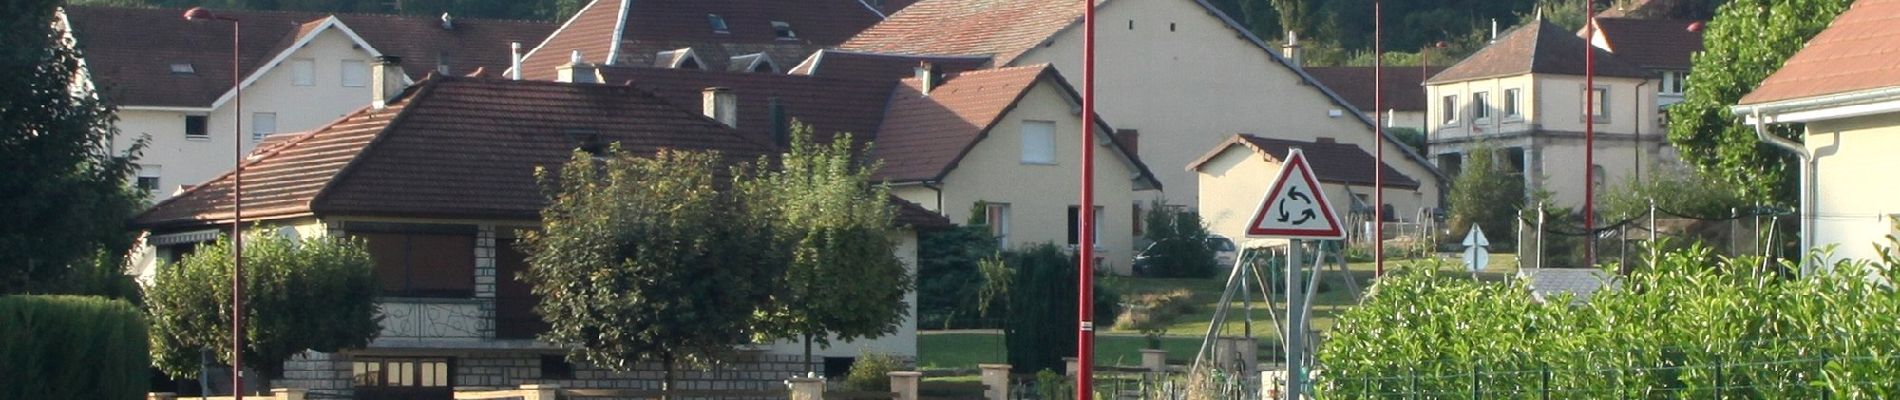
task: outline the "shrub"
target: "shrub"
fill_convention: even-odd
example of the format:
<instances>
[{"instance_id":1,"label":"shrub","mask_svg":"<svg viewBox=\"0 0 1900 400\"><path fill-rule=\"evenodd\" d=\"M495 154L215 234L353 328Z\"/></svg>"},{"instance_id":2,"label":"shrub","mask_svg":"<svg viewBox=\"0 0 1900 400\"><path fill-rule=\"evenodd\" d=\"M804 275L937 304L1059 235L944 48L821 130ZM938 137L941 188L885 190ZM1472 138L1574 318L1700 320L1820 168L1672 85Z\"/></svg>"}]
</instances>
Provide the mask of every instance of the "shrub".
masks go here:
<instances>
[{"instance_id":1,"label":"shrub","mask_svg":"<svg viewBox=\"0 0 1900 400\"><path fill-rule=\"evenodd\" d=\"M995 321L981 316L979 293L983 281L978 265L981 260L997 255L996 238L990 235L988 226L972 224L952 229L919 233L918 262L918 327L947 329L992 328L999 326Z\"/></svg>"},{"instance_id":2,"label":"shrub","mask_svg":"<svg viewBox=\"0 0 1900 400\"><path fill-rule=\"evenodd\" d=\"M1497 162L1492 149L1480 146L1469 153L1458 176L1454 178L1448 203L1451 213L1448 235L1443 240L1462 241L1473 224L1481 226L1495 250L1508 250L1501 247L1512 243L1516 215L1525 203L1525 187L1521 176L1506 170L1506 166Z\"/></svg>"},{"instance_id":3,"label":"shrub","mask_svg":"<svg viewBox=\"0 0 1900 400\"><path fill-rule=\"evenodd\" d=\"M1146 255L1159 261L1148 267L1144 274L1156 277L1202 278L1213 277L1218 269L1215 258L1215 252L1207 247L1206 240L1210 235L1198 213L1171 208L1158 200L1152 203L1144 217L1144 238L1153 244Z\"/></svg>"},{"instance_id":4,"label":"shrub","mask_svg":"<svg viewBox=\"0 0 1900 400\"><path fill-rule=\"evenodd\" d=\"M891 391L889 373L901 370L905 367L902 361L896 357L888 354L864 352L853 363L845 379L845 386L848 390L886 392Z\"/></svg>"},{"instance_id":5,"label":"shrub","mask_svg":"<svg viewBox=\"0 0 1900 400\"><path fill-rule=\"evenodd\" d=\"M149 364L145 321L140 311L128 302L97 297L67 296L0 296L0 375L7 383L0 386L0 399L141 399L147 391Z\"/></svg>"},{"instance_id":6,"label":"shrub","mask_svg":"<svg viewBox=\"0 0 1900 400\"><path fill-rule=\"evenodd\" d=\"M1167 329L1183 316L1193 313L1195 309L1192 292L1186 289L1177 289L1167 292L1138 294L1131 297L1128 301L1129 306L1125 308L1115 320L1115 326L1121 329L1140 331L1145 337L1149 349L1160 349L1159 337L1165 333Z\"/></svg>"}]
</instances>

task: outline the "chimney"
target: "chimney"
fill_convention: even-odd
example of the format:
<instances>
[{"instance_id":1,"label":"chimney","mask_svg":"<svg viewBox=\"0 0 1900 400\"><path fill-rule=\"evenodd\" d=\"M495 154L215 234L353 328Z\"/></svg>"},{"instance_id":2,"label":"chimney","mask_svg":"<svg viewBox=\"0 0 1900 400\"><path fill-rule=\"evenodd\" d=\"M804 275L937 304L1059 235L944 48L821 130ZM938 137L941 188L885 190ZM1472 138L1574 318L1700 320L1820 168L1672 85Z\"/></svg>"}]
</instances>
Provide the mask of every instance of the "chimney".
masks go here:
<instances>
[{"instance_id":1,"label":"chimney","mask_svg":"<svg viewBox=\"0 0 1900 400\"><path fill-rule=\"evenodd\" d=\"M914 71L914 77L920 81L922 94L928 96L939 83L940 78L937 66L929 62L920 62Z\"/></svg>"},{"instance_id":2,"label":"chimney","mask_svg":"<svg viewBox=\"0 0 1900 400\"><path fill-rule=\"evenodd\" d=\"M703 90L703 109L704 115L729 127L736 127L737 118L736 114L737 102L736 96L730 89L722 87L708 87Z\"/></svg>"},{"instance_id":3,"label":"chimney","mask_svg":"<svg viewBox=\"0 0 1900 400\"><path fill-rule=\"evenodd\" d=\"M1489 21L1491 22L1489 43L1493 44L1496 42L1498 35L1498 27L1496 18L1493 18ZM1541 8L1537 12L1536 17L1537 21L1542 19L1542 13Z\"/></svg>"},{"instance_id":4,"label":"chimney","mask_svg":"<svg viewBox=\"0 0 1900 400\"><path fill-rule=\"evenodd\" d=\"M521 80L522 68L521 42L511 42L511 59L510 78L513 80Z\"/></svg>"},{"instance_id":5,"label":"chimney","mask_svg":"<svg viewBox=\"0 0 1900 400\"><path fill-rule=\"evenodd\" d=\"M576 50L571 53L570 63L557 67L557 81L569 83L600 83L601 80L598 74L598 69L593 65L583 61L580 50Z\"/></svg>"},{"instance_id":6,"label":"chimney","mask_svg":"<svg viewBox=\"0 0 1900 400\"><path fill-rule=\"evenodd\" d=\"M1287 41L1283 48L1283 56L1289 64L1296 68L1303 68L1303 50L1298 41L1297 33L1290 30L1287 35Z\"/></svg>"},{"instance_id":7,"label":"chimney","mask_svg":"<svg viewBox=\"0 0 1900 400\"><path fill-rule=\"evenodd\" d=\"M1326 144L1330 144L1337 143L1336 139L1331 137L1315 137L1315 143Z\"/></svg>"},{"instance_id":8,"label":"chimney","mask_svg":"<svg viewBox=\"0 0 1900 400\"><path fill-rule=\"evenodd\" d=\"M776 97L773 97L768 99L768 113L771 125L771 138L775 144L781 148L789 148L790 144L790 132L789 120L780 99Z\"/></svg>"},{"instance_id":9,"label":"chimney","mask_svg":"<svg viewBox=\"0 0 1900 400\"><path fill-rule=\"evenodd\" d=\"M405 75L400 65L401 61L399 57L386 55L377 57L372 61L370 86L372 98L372 106L376 109L382 109L386 107L386 102L399 94L405 87L404 81Z\"/></svg>"},{"instance_id":10,"label":"chimney","mask_svg":"<svg viewBox=\"0 0 1900 400\"><path fill-rule=\"evenodd\" d=\"M453 17L449 13L445 12L440 17L441 21L441 25L442 29L447 30L453 30L454 28Z\"/></svg>"},{"instance_id":11,"label":"chimney","mask_svg":"<svg viewBox=\"0 0 1900 400\"><path fill-rule=\"evenodd\" d=\"M1139 140L1140 135L1137 129L1120 129L1115 132L1114 140L1128 151L1132 155L1138 156Z\"/></svg>"}]
</instances>

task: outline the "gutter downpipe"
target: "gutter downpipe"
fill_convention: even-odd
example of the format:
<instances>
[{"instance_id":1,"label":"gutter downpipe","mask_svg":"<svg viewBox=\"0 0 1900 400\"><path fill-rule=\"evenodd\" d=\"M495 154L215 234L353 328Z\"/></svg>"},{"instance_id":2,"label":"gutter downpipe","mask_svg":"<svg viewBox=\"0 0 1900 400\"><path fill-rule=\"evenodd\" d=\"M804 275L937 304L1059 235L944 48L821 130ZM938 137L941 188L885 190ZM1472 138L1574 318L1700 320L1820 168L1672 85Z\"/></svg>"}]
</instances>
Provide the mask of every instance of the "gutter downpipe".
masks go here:
<instances>
[{"instance_id":1,"label":"gutter downpipe","mask_svg":"<svg viewBox=\"0 0 1900 400\"><path fill-rule=\"evenodd\" d=\"M1814 218L1816 214L1813 209L1814 204L1815 162L1813 155L1801 144L1788 139L1770 134L1765 130L1766 121L1761 117L1760 106L1751 106L1750 111L1752 124L1760 142L1769 144L1794 154L1801 160L1799 175L1799 209L1798 213L1800 234L1798 250L1800 255L1801 276L1805 277L1813 274L1815 266L1808 254L1813 246Z\"/></svg>"}]
</instances>

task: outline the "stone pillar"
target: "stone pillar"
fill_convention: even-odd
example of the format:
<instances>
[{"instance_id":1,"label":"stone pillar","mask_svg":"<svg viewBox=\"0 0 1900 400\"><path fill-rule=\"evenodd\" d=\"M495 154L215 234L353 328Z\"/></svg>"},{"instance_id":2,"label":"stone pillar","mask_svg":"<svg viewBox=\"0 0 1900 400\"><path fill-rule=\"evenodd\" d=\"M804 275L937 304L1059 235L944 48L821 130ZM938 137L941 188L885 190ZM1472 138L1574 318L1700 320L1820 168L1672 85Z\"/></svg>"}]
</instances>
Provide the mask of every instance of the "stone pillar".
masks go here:
<instances>
[{"instance_id":1,"label":"stone pillar","mask_svg":"<svg viewBox=\"0 0 1900 400\"><path fill-rule=\"evenodd\" d=\"M177 400L177 394L172 392L150 392L146 398L148 400Z\"/></svg>"},{"instance_id":2,"label":"stone pillar","mask_svg":"<svg viewBox=\"0 0 1900 400\"><path fill-rule=\"evenodd\" d=\"M480 338L494 338L496 330L496 285L497 281L496 250L496 226L491 224L478 225L475 250L475 278L476 282L474 294L475 298L482 301L479 306L482 320L478 325ZM500 279L511 279L511 277Z\"/></svg>"},{"instance_id":3,"label":"stone pillar","mask_svg":"<svg viewBox=\"0 0 1900 400\"><path fill-rule=\"evenodd\" d=\"M519 386L523 393L523 400L559 400L558 392L561 386L557 384L526 384Z\"/></svg>"},{"instance_id":4,"label":"stone pillar","mask_svg":"<svg viewBox=\"0 0 1900 400\"><path fill-rule=\"evenodd\" d=\"M1011 366L1007 364L978 364L981 371L980 381L986 386L985 396L986 400L1007 400L1009 391L1009 375Z\"/></svg>"},{"instance_id":5,"label":"stone pillar","mask_svg":"<svg viewBox=\"0 0 1900 400\"><path fill-rule=\"evenodd\" d=\"M1158 349L1144 349L1139 351L1141 352L1141 366L1146 369L1152 372L1165 372L1167 351Z\"/></svg>"},{"instance_id":6,"label":"stone pillar","mask_svg":"<svg viewBox=\"0 0 1900 400\"><path fill-rule=\"evenodd\" d=\"M300 388L276 388L271 390L274 400L305 400L307 395L308 390Z\"/></svg>"},{"instance_id":7,"label":"stone pillar","mask_svg":"<svg viewBox=\"0 0 1900 400\"><path fill-rule=\"evenodd\" d=\"M915 371L894 371L888 373L890 380L890 388L892 392L896 394L895 400L918 400L918 392L920 380L922 373Z\"/></svg>"},{"instance_id":8,"label":"stone pillar","mask_svg":"<svg viewBox=\"0 0 1900 400\"><path fill-rule=\"evenodd\" d=\"M1068 376L1075 376L1078 372L1080 370L1079 361L1076 357L1063 357L1065 365L1065 374Z\"/></svg>"},{"instance_id":9,"label":"stone pillar","mask_svg":"<svg viewBox=\"0 0 1900 400\"><path fill-rule=\"evenodd\" d=\"M824 391L825 380L823 378L809 377L793 377L786 381L787 385L790 389L790 393L789 400L822 400Z\"/></svg>"}]
</instances>

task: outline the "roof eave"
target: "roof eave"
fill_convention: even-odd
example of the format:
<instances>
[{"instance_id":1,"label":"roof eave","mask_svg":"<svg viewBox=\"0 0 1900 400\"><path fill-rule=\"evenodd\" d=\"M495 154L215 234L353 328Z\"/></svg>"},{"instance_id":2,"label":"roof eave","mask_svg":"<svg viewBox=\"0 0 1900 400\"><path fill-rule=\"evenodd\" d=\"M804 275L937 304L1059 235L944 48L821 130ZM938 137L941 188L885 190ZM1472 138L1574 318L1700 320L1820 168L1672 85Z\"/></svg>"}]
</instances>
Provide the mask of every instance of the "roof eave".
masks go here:
<instances>
[{"instance_id":1,"label":"roof eave","mask_svg":"<svg viewBox=\"0 0 1900 400\"><path fill-rule=\"evenodd\" d=\"M1746 123L1796 123L1845 118L1868 115L1900 112L1900 85L1851 92L1760 102L1746 103L1730 106L1729 110L1732 114L1743 117ZM1756 119L1756 114L1761 115L1761 122Z\"/></svg>"}]
</instances>

